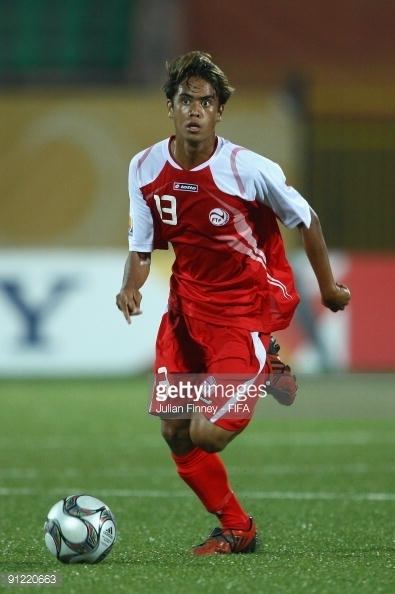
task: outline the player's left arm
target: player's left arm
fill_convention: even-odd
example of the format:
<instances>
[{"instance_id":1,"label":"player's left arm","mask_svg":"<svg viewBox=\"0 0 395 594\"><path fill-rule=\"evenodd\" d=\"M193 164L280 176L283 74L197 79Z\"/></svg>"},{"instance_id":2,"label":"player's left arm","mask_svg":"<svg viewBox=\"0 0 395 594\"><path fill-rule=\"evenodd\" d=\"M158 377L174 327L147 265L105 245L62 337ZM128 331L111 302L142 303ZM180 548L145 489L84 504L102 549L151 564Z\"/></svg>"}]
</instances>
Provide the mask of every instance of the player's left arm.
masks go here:
<instances>
[{"instance_id":1,"label":"player's left arm","mask_svg":"<svg viewBox=\"0 0 395 594\"><path fill-rule=\"evenodd\" d=\"M308 227L303 222L298 225L300 229L305 251L317 279L321 295L323 305L330 309L331 311L336 312L345 308L349 302L351 297L349 289L344 285L335 282L324 237L318 216L310 207L311 217L311 221Z\"/></svg>"},{"instance_id":2,"label":"player's left arm","mask_svg":"<svg viewBox=\"0 0 395 594\"><path fill-rule=\"evenodd\" d=\"M305 251L317 279L321 295L323 305L335 312L344 309L350 300L350 292L348 288L335 281L331 266L325 241L318 216L296 189L287 184L285 176L280 166L267 159L255 157L255 169L254 179L257 198L272 209L285 226L292 229L298 227L301 231Z\"/></svg>"}]
</instances>

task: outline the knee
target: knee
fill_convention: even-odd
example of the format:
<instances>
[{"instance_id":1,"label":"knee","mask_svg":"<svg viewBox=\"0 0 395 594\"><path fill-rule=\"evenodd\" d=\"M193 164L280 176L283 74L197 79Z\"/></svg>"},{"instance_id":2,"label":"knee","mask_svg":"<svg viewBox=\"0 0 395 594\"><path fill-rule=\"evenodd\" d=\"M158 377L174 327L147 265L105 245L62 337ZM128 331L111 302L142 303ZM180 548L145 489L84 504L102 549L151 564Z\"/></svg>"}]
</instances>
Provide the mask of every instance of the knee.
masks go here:
<instances>
[{"instance_id":1,"label":"knee","mask_svg":"<svg viewBox=\"0 0 395 594\"><path fill-rule=\"evenodd\" d=\"M162 437L164 438L172 451L176 454L180 453L180 454L184 453L184 450L188 451L192 445L189 433L189 422L169 421L163 420L161 428Z\"/></svg>"}]
</instances>

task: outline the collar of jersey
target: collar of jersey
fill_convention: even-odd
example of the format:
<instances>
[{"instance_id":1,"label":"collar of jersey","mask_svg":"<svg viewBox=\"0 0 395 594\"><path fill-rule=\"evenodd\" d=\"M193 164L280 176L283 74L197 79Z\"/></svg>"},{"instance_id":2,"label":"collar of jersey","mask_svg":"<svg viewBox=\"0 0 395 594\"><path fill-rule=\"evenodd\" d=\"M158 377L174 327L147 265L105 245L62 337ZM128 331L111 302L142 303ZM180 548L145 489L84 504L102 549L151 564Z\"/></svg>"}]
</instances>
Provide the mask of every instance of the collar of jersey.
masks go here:
<instances>
[{"instance_id":1,"label":"collar of jersey","mask_svg":"<svg viewBox=\"0 0 395 594\"><path fill-rule=\"evenodd\" d=\"M165 157L174 168L184 171L193 172L198 171L203 169L212 163L217 157L223 145L224 141L223 137L217 137L217 146L214 152L208 160L191 169L185 169L174 160L170 152L169 148L170 142L173 137L170 137L164 141L163 148Z\"/></svg>"}]
</instances>

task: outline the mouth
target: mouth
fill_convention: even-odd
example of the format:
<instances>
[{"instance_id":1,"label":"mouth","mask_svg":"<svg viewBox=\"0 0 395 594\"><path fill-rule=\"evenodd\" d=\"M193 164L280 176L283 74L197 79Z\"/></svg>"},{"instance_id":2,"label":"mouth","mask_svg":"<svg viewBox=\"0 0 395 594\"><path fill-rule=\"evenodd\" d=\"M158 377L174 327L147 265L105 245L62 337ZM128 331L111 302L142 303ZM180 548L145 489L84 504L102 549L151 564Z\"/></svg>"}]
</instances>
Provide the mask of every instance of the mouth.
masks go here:
<instances>
[{"instance_id":1,"label":"mouth","mask_svg":"<svg viewBox=\"0 0 395 594\"><path fill-rule=\"evenodd\" d=\"M195 122L189 122L186 126L187 130L192 133L196 133L200 131L201 129L201 127L199 123Z\"/></svg>"}]
</instances>

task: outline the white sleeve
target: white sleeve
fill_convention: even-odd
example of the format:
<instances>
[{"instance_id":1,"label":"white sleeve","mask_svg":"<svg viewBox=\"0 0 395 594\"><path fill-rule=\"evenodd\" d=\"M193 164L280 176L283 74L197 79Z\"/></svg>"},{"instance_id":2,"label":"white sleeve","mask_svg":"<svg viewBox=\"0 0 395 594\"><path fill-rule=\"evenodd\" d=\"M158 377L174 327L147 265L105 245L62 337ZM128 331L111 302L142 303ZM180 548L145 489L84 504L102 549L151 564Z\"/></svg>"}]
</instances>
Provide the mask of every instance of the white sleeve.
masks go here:
<instances>
[{"instance_id":1,"label":"white sleeve","mask_svg":"<svg viewBox=\"0 0 395 594\"><path fill-rule=\"evenodd\" d=\"M292 187L287 185L285 176L280 166L272 161L261 156L256 162L257 168L255 178L255 183L256 199L270 207L286 227L294 228L302 222L306 227L310 227L311 221L311 214L310 207L307 201L303 198L299 192Z\"/></svg>"},{"instance_id":2,"label":"white sleeve","mask_svg":"<svg viewBox=\"0 0 395 594\"><path fill-rule=\"evenodd\" d=\"M137 164L138 160L135 156L130 163L129 172L129 181L130 213L131 225L128 236L129 246L129 251L150 252L153 250L153 221L151 211L143 196L139 186L137 174Z\"/></svg>"}]
</instances>

